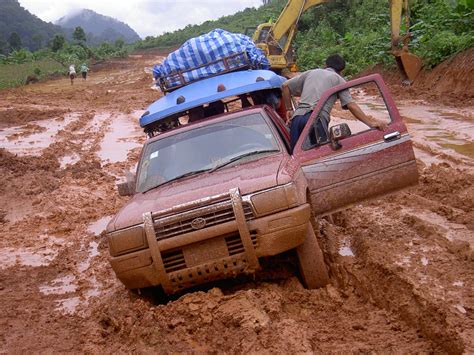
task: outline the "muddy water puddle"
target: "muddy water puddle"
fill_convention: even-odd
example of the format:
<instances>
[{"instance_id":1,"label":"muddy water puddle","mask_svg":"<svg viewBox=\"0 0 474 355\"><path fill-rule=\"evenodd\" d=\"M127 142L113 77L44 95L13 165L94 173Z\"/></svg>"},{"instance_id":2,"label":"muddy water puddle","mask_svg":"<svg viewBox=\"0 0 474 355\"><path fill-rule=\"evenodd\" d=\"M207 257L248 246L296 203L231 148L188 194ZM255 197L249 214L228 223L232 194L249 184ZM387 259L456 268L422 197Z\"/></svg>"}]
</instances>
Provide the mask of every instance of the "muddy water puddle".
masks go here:
<instances>
[{"instance_id":1,"label":"muddy water puddle","mask_svg":"<svg viewBox=\"0 0 474 355\"><path fill-rule=\"evenodd\" d=\"M27 248L4 248L0 250L0 269L8 268L16 265L17 264L24 266L36 267L45 266L49 265L52 260L56 257L58 252L53 250L48 249L42 250L38 250Z\"/></svg>"},{"instance_id":2,"label":"muddy water puddle","mask_svg":"<svg viewBox=\"0 0 474 355\"><path fill-rule=\"evenodd\" d=\"M39 236L35 239L39 242L34 247L28 246L0 248L0 269L8 268L17 265L33 267L37 267L46 266L50 264L58 254L60 247L64 245L64 240L63 238L51 236L43 234Z\"/></svg>"},{"instance_id":3,"label":"muddy water puddle","mask_svg":"<svg viewBox=\"0 0 474 355\"><path fill-rule=\"evenodd\" d=\"M139 127L138 121L141 111L137 111L130 115L119 114L113 115L110 119L109 129L106 133L102 141L98 155L104 163L113 163L127 160L127 156L130 150L142 146L137 142L142 135L144 134Z\"/></svg>"},{"instance_id":4,"label":"muddy water puddle","mask_svg":"<svg viewBox=\"0 0 474 355\"><path fill-rule=\"evenodd\" d=\"M89 243L89 244L86 251L87 251L87 257L78 264L78 271L82 273L83 272L87 270L91 266L91 262L93 258L99 255L98 246L98 242L94 241L93 241Z\"/></svg>"},{"instance_id":5,"label":"muddy water puddle","mask_svg":"<svg viewBox=\"0 0 474 355\"><path fill-rule=\"evenodd\" d=\"M67 275L65 276L59 277L53 280L49 283L44 285L40 285L39 288L40 292L45 295L56 294L63 294L75 292L77 288L76 279L73 275Z\"/></svg>"},{"instance_id":6,"label":"muddy water puddle","mask_svg":"<svg viewBox=\"0 0 474 355\"><path fill-rule=\"evenodd\" d=\"M105 216L96 221L89 224L87 228L87 231L95 235L100 235L105 229L110 220L111 220L112 216Z\"/></svg>"},{"instance_id":7,"label":"muddy water puddle","mask_svg":"<svg viewBox=\"0 0 474 355\"><path fill-rule=\"evenodd\" d=\"M67 167L69 165L73 165L79 161L80 160L80 156L77 154L72 154L70 155L66 155L60 158L59 157L60 168L63 169Z\"/></svg>"},{"instance_id":8,"label":"muddy water puddle","mask_svg":"<svg viewBox=\"0 0 474 355\"><path fill-rule=\"evenodd\" d=\"M435 164L439 164L447 161L440 156L440 154L436 154L432 152L428 152L415 146L413 149L414 149L415 157L420 160L424 163L428 165Z\"/></svg>"},{"instance_id":9,"label":"muddy water puddle","mask_svg":"<svg viewBox=\"0 0 474 355\"><path fill-rule=\"evenodd\" d=\"M413 140L421 149L423 146L426 154L417 157L429 165L434 162L427 156L431 153L437 155L443 153L456 158L470 165L474 162L474 110L469 108L460 110L455 109L449 110L445 108L435 108L431 105L407 104L399 105L399 109L408 127Z\"/></svg>"},{"instance_id":10,"label":"muddy water puddle","mask_svg":"<svg viewBox=\"0 0 474 355\"><path fill-rule=\"evenodd\" d=\"M428 210L421 211L405 207L401 210L408 215L414 215L426 222L436 227L439 232L443 235L450 241L455 241L455 240L468 242L471 248L474 249L474 231L469 230L465 225L451 222L446 219L446 218Z\"/></svg>"},{"instance_id":11,"label":"muddy water puddle","mask_svg":"<svg viewBox=\"0 0 474 355\"><path fill-rule=\"evenodd\" d=\"M428 165L447 160L438 156L446 154L471 166L474 164L474 108L468 108L459 109L455 108L438 107L422 102L415 102L397 104L401 115L408 128L413 140L418 148L416 156ZM357 102L366 114L385 121L389 119L385 104L381 97L367 94L363 92L357 92L355 96ZM357 121L344 122L348 123L353 133L368 129L365 125ZM335 119L333 124L339 123Z\"/></svg>"},{"instance_id":12,"label":"muddy water puddle","mask_svg":"<svg viewBox=\"0 0 474 355\"><path fill-rule=\"evenodd\" d=\"M455 151L460 154L464 155L472 159L474 159L474 142L469 142L471 143L461 143L457 144L449 143L442 143L440 144L442 147L450 149Z\"/></svg>"},{"instance_id":13,"label":"muddy water puddle","mask_svg":"<svg viewBox=\"0 0 474 355\"><path fill-rule=\"evenodd\" d=\"M79 116L78 112L66 115L64 119L54 119L35 121L31 121L29 125L17 126L6 128L0 131L0 147L7 149L11 153L21 156L32 155L37 156L41 155L42 150L46 148L55 141L55 137L59 131L63 129L72 122L77 120ZM29 129L33 123L39 129Z\"/></svg>"}]
</instances>

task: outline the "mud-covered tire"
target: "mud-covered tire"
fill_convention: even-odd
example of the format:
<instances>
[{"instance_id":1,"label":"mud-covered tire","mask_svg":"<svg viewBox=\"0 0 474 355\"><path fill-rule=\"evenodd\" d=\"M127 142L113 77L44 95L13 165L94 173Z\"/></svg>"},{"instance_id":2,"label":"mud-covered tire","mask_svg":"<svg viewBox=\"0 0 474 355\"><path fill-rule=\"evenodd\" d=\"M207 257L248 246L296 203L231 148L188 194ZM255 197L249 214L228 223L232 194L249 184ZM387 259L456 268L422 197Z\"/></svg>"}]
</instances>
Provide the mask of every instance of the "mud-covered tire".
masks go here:
<instances>
[{"instance_id":1,"label":"mud-covered tire","mask_svg":"<svg viewBox=\"0 0 474 355\"><path fill-rule=\"evenodd\" d=\"M305 242L296 248L300 273L305 287L309 289L314 289L326 286L329 282L329 278L328 271L324 262L324 257L311 223L308 223Z\"/></svg>"}]
</instances>

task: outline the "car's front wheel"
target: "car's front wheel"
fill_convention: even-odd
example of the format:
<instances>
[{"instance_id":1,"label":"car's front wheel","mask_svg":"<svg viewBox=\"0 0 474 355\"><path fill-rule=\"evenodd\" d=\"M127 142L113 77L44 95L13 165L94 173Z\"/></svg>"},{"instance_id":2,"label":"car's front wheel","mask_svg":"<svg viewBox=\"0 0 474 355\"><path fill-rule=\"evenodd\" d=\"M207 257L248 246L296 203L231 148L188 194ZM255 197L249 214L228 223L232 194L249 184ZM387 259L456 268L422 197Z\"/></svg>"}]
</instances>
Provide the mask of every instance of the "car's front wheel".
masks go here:
<instances>
[{"instance_id":1,"label":"car's front wheel","mask_svg":"<svg viewBox=\"0 0 474 355\"><path fill-rule=\"evenodd\" d=\"M308 223L305 242L296 248L299 264L300 273L306 288L313 289L326 286L329 282L329 276L324 260L323 254L313 229L311 223Z\"/></svg>"}]
</instances>

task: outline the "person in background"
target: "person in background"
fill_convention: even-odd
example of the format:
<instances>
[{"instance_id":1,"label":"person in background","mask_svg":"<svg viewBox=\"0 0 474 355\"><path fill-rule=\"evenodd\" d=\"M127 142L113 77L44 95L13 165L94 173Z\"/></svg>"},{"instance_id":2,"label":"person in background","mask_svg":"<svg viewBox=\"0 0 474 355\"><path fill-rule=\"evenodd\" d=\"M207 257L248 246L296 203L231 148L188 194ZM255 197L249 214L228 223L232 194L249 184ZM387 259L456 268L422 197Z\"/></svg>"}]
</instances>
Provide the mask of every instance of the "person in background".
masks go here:
<instances>
[{"instance_id":1,"label":"person in background","mask_svg":"<svg viewBox=\"0 0 474 355\"><path fill-rule=\"evenodd\" d=\"M76 74L75 65L73 64L72 63L69 67L69 76L71 81L71 85L73 85L74 80L76 76Z\"/></svg>"},{"instance_id":2,"label":"person in background","mask_svg":"<svg viewBox=\"0 0 474 355\"><path fill-rule=\"evenodd\" d=\"M85 63L84 62L81 66L80 70L82 75L83 80L86 80L87 78L87 74L89 70L89 69Z\"/></svg>"},{"instance_id":3,"label":"person in background","mask_svg":"<svg viewBox=\"0 0 474 355\"><path fill-rule=\"evenodd\" d=\"M291 78L282 85L282 95L287 108L291 108L291 96L300 96L300 101L291 119L290 132L291 149L292 151L311 114L325 91L346 82L342 76L342 72L345 68L345 60L338 54L330 55L326 60L326 68L309 70L296 77ZM359 106L353 101L348 89L346 89L330 97L323 108L322 118L318 120L316 128L319 136L318 142L322 143L328 141L328 126L330 118L329 114L336 99L340 100L343 109L347 109L358 119L370 127L383 130L388 126L385 123L365 114Z\"/></svg>"}]
</instances>

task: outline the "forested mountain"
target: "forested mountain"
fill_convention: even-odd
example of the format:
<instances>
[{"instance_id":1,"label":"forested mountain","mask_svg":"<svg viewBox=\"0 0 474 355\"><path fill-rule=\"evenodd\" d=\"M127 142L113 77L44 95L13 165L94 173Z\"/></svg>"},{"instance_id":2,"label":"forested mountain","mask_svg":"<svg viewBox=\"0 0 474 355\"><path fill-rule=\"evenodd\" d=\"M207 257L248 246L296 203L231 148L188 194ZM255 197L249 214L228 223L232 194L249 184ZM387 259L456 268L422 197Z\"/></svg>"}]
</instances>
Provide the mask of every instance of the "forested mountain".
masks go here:
<instances>
[{"instance_id":1,"label":"forested mountain","mask_svg":"<svg viewBox=\"0 0 474 355\"><path fill-rule=\"evenodd\" d=\"M127 43L135 42L140 39L139 35L128 25L111 17L105 16L88 9L83 9L78 12L74 12L59 19L56 23L58 25L65 29L69 35L71 34L73 29L79 26L83 28L86 33L87 39L87 43L91 45L99 44L105 41L109 42L113 42L118 39L122 39Z\"/></svg>"},{"instance_id":2,"label":"forested mountain","mask_svg":"<svg viewBox=\"0 0 474 355\"><path fill-rule=\"evenodd\" d=\"M47 44L54 34L62 32L61 27L43 21L29 12L21 6L17 0L0 0L0 52L9 52L11 43L16 48L25 47L31 50L36 50ZM16 33L18 36L13 35Z\"/></svg>"}]
</instances>

